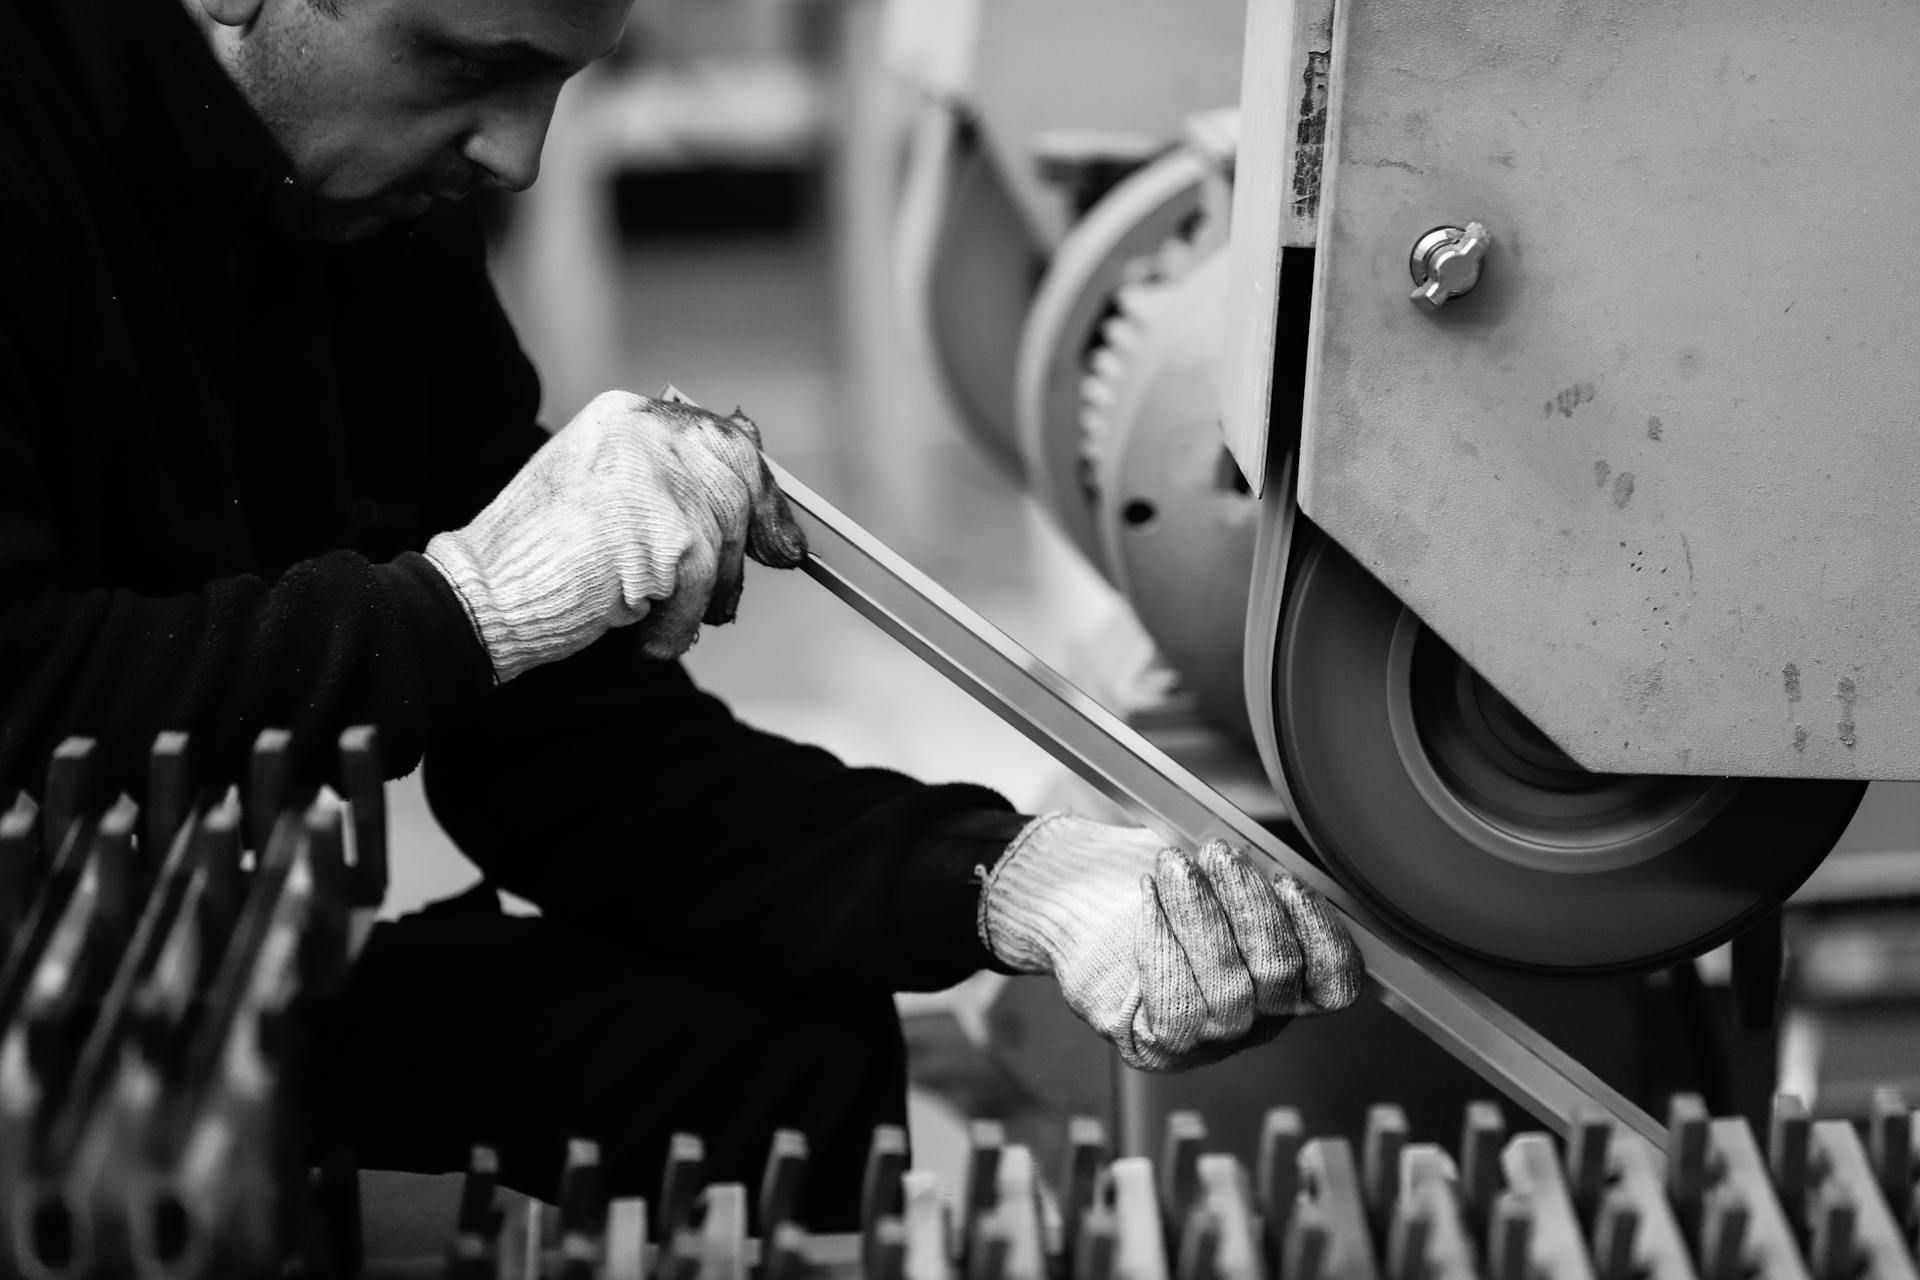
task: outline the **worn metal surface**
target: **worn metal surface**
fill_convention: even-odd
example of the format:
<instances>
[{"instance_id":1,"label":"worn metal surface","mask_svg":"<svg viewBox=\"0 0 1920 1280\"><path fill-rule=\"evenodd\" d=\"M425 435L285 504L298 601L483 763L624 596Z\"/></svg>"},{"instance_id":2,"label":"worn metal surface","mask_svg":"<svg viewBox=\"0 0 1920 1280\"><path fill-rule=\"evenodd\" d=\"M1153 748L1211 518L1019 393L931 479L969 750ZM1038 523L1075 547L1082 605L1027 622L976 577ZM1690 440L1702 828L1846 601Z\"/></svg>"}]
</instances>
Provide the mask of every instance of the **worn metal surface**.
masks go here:
<instances>
[{"instance_id":1,"label":"worn metal surface","mask_svg":"<svg viewBox=\"0 0 1920 1280\"><path fill-rule=\"evenodd\" d=\"M1663 1147L1666 1129L1638 1107L1433 956L1389 930L1324 872L904 561L774 464L773 473L804 525L811 549L804 568L815 579L1104 794L1168 836L1192 844L1217 836L1229 838L1319 890L1340 910L1366 963L1374 992L1407 1021L1564 1135L1596 1107Z\"/></svg>"},{"instance_id":2,"label":"worn metal surface","mask_svg":"<svg viewBox=\"0 0 1920 1280\"><path fill-rule=\"evenodd\" d=\"M1920 778L1920 438L1913 407L1920 398L1920 242L1910 224L1920 200L1920 10L1896 4L1616 0L1541 6L1473 0L1354 0L1339 11L1300 491L1303 508L1583 766L1619 772ZM1407 302L1407 252L1426 230L1481 219L1494 239L1478 289L1431 315Z\"/></svg>"},{"instance_id":3,"label":"worn metal surface","mask_svg":"<svg viewBox=\"0 0 1920 1280\"><path fill-rule=\"evenodd\" d=\"M1248 0L1241 91L1241 152L1233 195L1232 270L1227 312L1237 320L1226 332L1223 428L1229 447L1256 497L1265 492L1278 303L1282 252L1287 248L1313 248L1317 234L1335 0Z\"/></svg>"}]
</instances>

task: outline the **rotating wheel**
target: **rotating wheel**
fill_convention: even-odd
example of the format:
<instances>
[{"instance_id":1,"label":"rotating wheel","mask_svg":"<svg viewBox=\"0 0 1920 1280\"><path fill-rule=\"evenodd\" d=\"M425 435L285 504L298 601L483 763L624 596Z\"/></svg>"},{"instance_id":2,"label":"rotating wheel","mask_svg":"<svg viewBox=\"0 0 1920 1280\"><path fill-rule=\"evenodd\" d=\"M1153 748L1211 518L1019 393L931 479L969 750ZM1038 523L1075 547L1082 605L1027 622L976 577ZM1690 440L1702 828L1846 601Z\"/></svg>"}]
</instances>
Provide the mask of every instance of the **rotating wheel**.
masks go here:
<instances>
[{"instance_id":1,"label":"rotating wheel","mask_svg":"<svg viewBox=\"0 0 1920 1280\"><path fill-rule=\"evenodd\" d=\"M1334 875L1383 912L1443 948L1526 969L1598 972L1661 967L1709 949L1776 907L1802 883L1839 839L1866 788L1862 782L1609 775L1586 772L1565 755L1337 544L1300 517L1271 670L1281 763L1297 822Z\"/></svg>"}]
</instances>

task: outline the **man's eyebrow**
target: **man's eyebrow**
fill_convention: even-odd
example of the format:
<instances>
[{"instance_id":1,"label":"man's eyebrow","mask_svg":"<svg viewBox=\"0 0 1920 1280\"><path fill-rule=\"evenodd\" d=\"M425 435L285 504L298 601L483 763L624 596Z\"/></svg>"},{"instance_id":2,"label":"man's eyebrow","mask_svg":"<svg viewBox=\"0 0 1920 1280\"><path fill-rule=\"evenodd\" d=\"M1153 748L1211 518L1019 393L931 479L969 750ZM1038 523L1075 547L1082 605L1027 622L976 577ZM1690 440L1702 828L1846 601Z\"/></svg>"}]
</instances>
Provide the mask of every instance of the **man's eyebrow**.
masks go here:
<instances>
[{"instance_id":1,"label":"man's eyebrow","mask_svg":"<svg viewBox=\"0 0 1920 1280\"><path fill-rule=\"evenodd\" d=\"M571 73L584 65L567 56L520 37L494 39L451 36L438 36L435 41L457 54L491 60L519 62L555 71ZM587 62L596 61L613 53L619 44L617 40L605 49L589 56Z\"/></svg>"}]
</instances>

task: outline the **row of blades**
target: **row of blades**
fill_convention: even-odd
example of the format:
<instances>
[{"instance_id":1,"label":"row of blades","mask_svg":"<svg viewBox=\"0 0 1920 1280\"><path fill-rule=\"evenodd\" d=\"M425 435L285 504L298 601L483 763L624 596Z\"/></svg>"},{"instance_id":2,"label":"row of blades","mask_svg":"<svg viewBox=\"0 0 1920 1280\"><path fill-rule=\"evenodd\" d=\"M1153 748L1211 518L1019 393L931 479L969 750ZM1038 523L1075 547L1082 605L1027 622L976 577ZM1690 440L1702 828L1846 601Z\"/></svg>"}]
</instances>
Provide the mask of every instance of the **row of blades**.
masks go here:
<instances>
[{"instance_id":1,"label":"row of blades","mask_svg":"<svg viewBox=\"0 0 1920 1280\"><path fill-rule=\"evenodd\" d=\"M387 871L382 774L374 731L358 727L339 742L340 792L295 784L294 743L285 731L265 731L255 745L245 786L198 787L187 737L163 734L150 753L142 806L113 788L92 741L71 739L55 755L39 802L21 795L0 819L0 1223L0 1277L245 1276L276 1274L309 1220L315 1182L298 1126L297 1075L305 1010L337 988L385 890ZM330 1199L350 1219L351 1195Z\"/></svg>"},{"instance_id":2,"label":"row of blades","mask_svg":"<svg viewBox=\"0 0 1920 1280\"><path fill-rule=\"evenodd\" d=\"M596 1198L598 1153L591 1143L573 1143L558 1206L497 1204L492 1153L476 1150L443 1275L449 1280L1915 1280L1916 1201L1915 1117L1896 1093L1882 1092L1869 1125L1814 1118L1792 1097L1778 1099L1764 1144L1744 1119L1711 1119L1697 1096L1679 1095L1671 1105L1672 1157L1607 1119L1585 1121L1567 1144L1540 1132L1508 1134L1501 1110L1489 1102L1469 1106L1456 1150L1410 1141L1406 1114L1395 1104L1374 1107L1360 1138L1305 1135L1298 1112L1280 1107L1266 1113L1254 1169L1214 1148L1199 1112L1173 1113L1158 1158L1113 1156L1103 1125L1086 1117L1072 1121L1057 1177L1043 1179L1027 1147L1009 1144L999 1122L974 1121L966 1170L956 1191L925 1170L910 1169L904 1132L877 1130L867 1167L858 1235L811 1236L791 1218L807 1159L803 1134L778 1133L757 1194L737 1182L702 1186L703 1148L695 1136L676 1137L655 1203Z\"/></svg>"}]
</instances>

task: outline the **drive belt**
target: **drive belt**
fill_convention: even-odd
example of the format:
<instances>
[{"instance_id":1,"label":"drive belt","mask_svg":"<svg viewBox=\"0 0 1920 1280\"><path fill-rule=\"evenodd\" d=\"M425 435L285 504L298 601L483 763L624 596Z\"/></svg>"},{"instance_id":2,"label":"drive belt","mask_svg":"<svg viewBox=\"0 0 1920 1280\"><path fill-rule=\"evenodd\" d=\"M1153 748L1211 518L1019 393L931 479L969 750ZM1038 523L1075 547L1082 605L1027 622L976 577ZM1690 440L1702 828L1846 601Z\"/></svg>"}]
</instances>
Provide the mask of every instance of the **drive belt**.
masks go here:
<instances>
[{"instance_id":1,"label":"drive belt","mask_svg":"<svg viewBox=\"0 0 1920 1280\"><path fill-rule=\"evenodd\" d=\"M809 575L1147 826L1192 847L1214 836L1231 840L1315 888L1341 911L1365 961L1375 995L1405 1020L1566 1138L1583 1118L1610 1117L1665 1150L1666 1130L1649 1115L1421 946L1401 936L1299 853L776 465L773 472L805 528L811 550L804 567Z\"/></svg>"}]
</instances>

